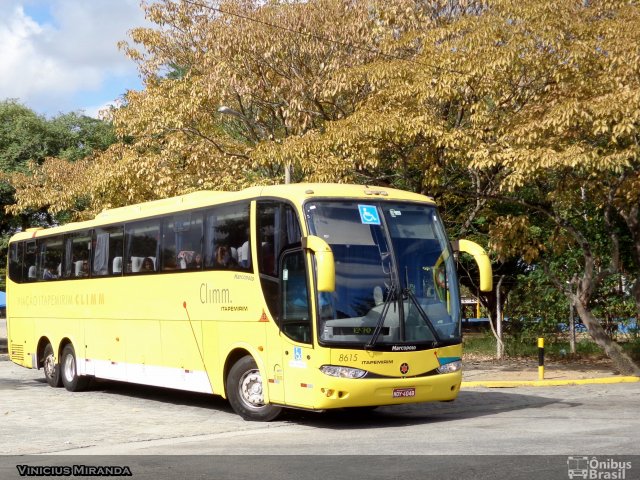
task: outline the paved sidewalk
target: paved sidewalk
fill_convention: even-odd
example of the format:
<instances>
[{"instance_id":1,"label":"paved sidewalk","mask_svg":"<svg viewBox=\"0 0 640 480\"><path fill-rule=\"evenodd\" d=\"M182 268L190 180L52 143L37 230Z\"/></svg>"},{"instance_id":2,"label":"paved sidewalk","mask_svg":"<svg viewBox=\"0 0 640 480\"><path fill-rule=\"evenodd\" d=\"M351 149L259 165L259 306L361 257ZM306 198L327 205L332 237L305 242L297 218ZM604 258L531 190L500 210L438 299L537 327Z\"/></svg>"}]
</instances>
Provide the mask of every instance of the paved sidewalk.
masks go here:
<instances>
[{"instance_id":1,"label":"paved sidewalk","mask_svg":"<svg viewBox=\"0 0 640 480\"><path fill-rule=\"evenodd\" d=\"M537 361L530 359L507 358L501 361L491 360L480 361L471 359L463 360L463 382L461 388L465 389L479 387L494 388L539 387L597 384L630 383L640 382L640 377L619 375L609 359L588 359L545 362L543 375L540 379Z\"/></svg>"},{"instance_id":2,"label":"paved sidewalk","mask_svg":"<svg viewBox=\"0 0 640 480\"><path fill-rule=\"evenodd\" d=\"M491 380L512 381L539 381L537 360L531 359L506 359L502 361L489 360L485 361L471 361L463 359L463 381L471 382ZM549 361L545 363L544 380L580 380L594 378L618 376L612 362L605 360L593 361L584 360L580 361Z\"/></svg>"}]
</instances>

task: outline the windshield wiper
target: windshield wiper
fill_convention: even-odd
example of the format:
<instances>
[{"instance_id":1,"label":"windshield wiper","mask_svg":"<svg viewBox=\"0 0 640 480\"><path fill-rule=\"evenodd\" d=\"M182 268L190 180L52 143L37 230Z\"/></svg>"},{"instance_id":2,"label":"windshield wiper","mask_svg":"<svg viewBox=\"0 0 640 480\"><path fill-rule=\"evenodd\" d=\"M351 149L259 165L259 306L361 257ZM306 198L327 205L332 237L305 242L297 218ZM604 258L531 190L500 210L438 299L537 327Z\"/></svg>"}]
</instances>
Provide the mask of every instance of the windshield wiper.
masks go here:
<instances>
[{"instance_id":1,"label":"windshield wiper","mask_svg":"<svg viewBox=\"0 0 640 480\"><path fill-rule=\"evenodd\" d=\"M365 346L365 350L373 348L377 342L379 336L382 331L385 319L389 309L392 302L396 300L396 297L398 289L395 283L396 282L392 282L388 290L387 298L386 298L379 318L372 336L369 342Z\"/></svg>"},{"instance_id":2,"label":"windshield wiper","mask_svg":"<svg viewBox=\"0 0 640 480\"><path fill-rule=\"evenodd\" d=\"M433 335L436 342L440 343L441 340L438 334L431 321L424 310L420 305L415 295L410 288L406 288L402 290L403 299L405 296L410 299L415 306L418 312Z\"/></svg>"}]
</instances>

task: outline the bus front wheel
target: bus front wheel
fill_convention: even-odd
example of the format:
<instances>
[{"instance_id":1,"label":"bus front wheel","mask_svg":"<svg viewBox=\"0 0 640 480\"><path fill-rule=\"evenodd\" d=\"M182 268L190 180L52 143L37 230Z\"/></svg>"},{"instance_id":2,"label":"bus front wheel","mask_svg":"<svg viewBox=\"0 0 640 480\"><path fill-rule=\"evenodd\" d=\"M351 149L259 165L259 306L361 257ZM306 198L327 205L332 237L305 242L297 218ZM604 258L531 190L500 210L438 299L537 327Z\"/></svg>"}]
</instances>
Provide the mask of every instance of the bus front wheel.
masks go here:
<instances>
[{"instance_id":1,"label":"bus front wheel","mask_svg":"<svg viewBox=\"0 0 640 480\"><path fill-rule=\"evenodd\" d=\"M44 347L43 358L43 367L45 378L48 384L52 387L56 388L62 386L62 381L60 373L60 365L56 363L54 352L52 345L49 343Z\"/></svg>"},{"instance_id":2,"label":"bus front wheel","mask_svg":"<svg viewBox=\"0 0 640 480\"><path fill-rule=\"evenodd\" d=\"M254 359L250 356L245 356L238 360L232 367L227 377L226 385L227 397L234 411L246 420L259 421L270 421L275 419L281 412L283 408L264 403L263 383L260 372Z\"/></svg>"},{"instance_id":3,"label":"bus front wheel","mask_svg":"<svg viewBox=\"0 0 640 480\"><path fill-rule=\"evenodd\" d=\"M77 373L77 365L75 351L72 344L67 344L63 350L60 366L61 366L61 370L62 382L68 391L75 392L85 390L89 382L89 378L85 376L79 376Z\"/></svg>"}]
</instances>

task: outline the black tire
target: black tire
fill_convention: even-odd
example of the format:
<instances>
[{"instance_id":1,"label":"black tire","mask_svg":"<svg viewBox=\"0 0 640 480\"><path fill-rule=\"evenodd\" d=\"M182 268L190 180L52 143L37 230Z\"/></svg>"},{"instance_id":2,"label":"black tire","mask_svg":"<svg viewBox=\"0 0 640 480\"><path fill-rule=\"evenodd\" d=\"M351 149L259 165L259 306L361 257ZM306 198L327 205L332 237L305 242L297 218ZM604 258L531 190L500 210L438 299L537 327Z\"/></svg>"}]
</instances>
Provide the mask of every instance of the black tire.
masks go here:
<instances>
[{"instance_id":1,"label":"black tire","mask_svg":"<svg viewBox=\"0 0 640 480\"><path fill-rule=\"evenodd\" d=\"M238 360L232 367L226 379L226 391L229 402L234 411L244 419L252 421L271 421L278 417L282 411L281 407L263 403L264 399L263 392L263 384L261 376L256 363L251 356L245 356Z\"/></svg>"},{"instance_id":2,"label":"black tire","mask_svg":"<svg viewBox=\"0 0 640 480\"><path fill-rule=\"evenodd\" d=\"M51 387L58 388L62 386L62 381L60 373L60 366L57 362L56 364L54 352L52 345L49 343L44 347L43 358L43 365L44 375L47 382Z\"/></svg>"},{"instance_id":3,"label":"black tire","mask_svg":"<svg viewBox=\"0 0 640 480\"><path fill-rule=\"evenodd\" d=\"M62 353L60 365L60 375L62 378L62 382L64 386L68 391L75 392L82 391L86 389L89 383L90 378L85 376L79 376L77 373L77 365L74 347L72 344L67 344L64 348Z\"/></svg>"}]
</instances>

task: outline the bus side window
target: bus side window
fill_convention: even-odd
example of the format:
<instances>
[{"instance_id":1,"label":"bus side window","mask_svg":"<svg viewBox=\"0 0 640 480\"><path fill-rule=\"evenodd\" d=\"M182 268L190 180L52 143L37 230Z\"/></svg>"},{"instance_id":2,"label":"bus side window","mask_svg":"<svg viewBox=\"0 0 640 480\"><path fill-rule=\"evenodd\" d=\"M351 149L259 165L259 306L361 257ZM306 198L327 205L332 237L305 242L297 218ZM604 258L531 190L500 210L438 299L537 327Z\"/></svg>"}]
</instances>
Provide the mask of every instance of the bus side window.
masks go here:
<instances>
[{"instance_id":1,"label":"bus side window","mask_svg":"<svg viewBox=\"0 0 640 480\"><path fill-rule=\"evenodd\" d=\"M295 212L290 205L280 202L258 202L258 239L260 246L259 268L261 273L275 277L279 276L278 262L280 254L285 250L301 242L301 229Z\"/></svg>"},{"instance_id":2,"label":"bus side window","mask_svg":"<svg viewBox=\"0 0 640 480\"><path fill-rule=\"evenodd\" d=\"M299 246L301 241L301 231L299 222L295 211L290 205L283 202L271 201L259 201L257 205L257 228L256 239L258 243L258 264L262 289L266 304L272 316L280 326L284 333L298 341L305 341L301 335L292 336L284 326L284 315L291 312L280 303L280 280L281 272L280 257L284 251L292 247ZM301 278L296 279L306 282L304 271Z\"/></svg>"},{"instance_id":3,"label":"bus side window","mask_svg":"<svg viewBox=\"0 0 640 480\"><path fill-rule=\"evenodd\" d=\"M126 273L152 273L157 271L159 253L160 219L155 219L130 223L126 225L125 229L126 245L126 256L127 262L126 269Z\"/></svg>"},{"instance_id":4,"label":"bus side window","mask_svg":"<svg viewBox=\"0 0 640 480\"><path fill-rule=\"evenodd\" d=\"M205 248L204 254L205 268L210 268L218 270L228 270L251 271L252 267L250 241L250 202L242 202L237 204L222 205L212 208L205 213Z\"/></svg>"},{"instance_id":5,"label":"bus side window","mask_svg":"<svg viewBox=\"0 0 640 480\"><path fill-rule=\"evenodd\" d=\"M290 338L297 341L307 343L311 343L311 317L309 307L309 295L307 283L304 252L300 248L283 253L281 266L281 329Z\"/></svg>"},{"instance_id":6,"label":"bus side window","mask_svg":"<svg viewBox=\"0 0 640 480\"><path fill-rule=\"evenodd\" d=\"M118 276L122 274L123 241L124 235L122 226L115 226L113 227L103 227L97 228L93 231L92 242L92 276L103 276L114 275Z\"/></svg>"},{"instance_id":7,"label":"bus side window","mask_svg":"<svg viewBox=\"0 0 640 480\"><path fill-rule=\"evenodd\" d=\"M10 245L9 252L9 278L13 281L19 283L23 282L23 262L24 242L17 242Z\"/></svg>"},{"instance_id":8,"label":"bus side window","mask_svg":"<svg viewBox=\"0 0 640 480\"><path fill-rule=\"evenodd\" d=\"M88 277L90 272L89 263L91 259L91 251L92 239L89 231L71 234L67 236L65 244L65 265L62 272L64 278L79 278Z\"/></svg>"},{"instance_id":9,"label":"bus side window","mask_svg":"<svg viewBox=\"0 0 640 480\"><path fill-rule=\"evenodd\" d=\"M162 252L162 269L165 271L176 270L198 270L202 268L202 249L203 227L202 214L198 212L186 212L167 217L163 220L162 240L161 244Z\"/></svg>"},{"instance_id":10,"label":"bus side window","mask_svg":"<svg viewBox=\"0 0 640 480\"><path fill-rule=\"evenodd\" d=\"M37 269L36 265L37 261L37 242L34 240L26 243L24 255L23 260L23 276L24 280L29 282L37 280Z\"/></svg>"},{"instance_id":11,"label":"bus side window","mask_svg":"<svg viewBox=\"0 0 640 480\"><path fill-rule=\"evenodd\" d=\"M58 279L62 277L62 265L64 249L64 238L61 234L60 236L50 237L43 239L39 242L39 256L36 276L38 281L48 281Z\"/></svg>"}]
</instances>

